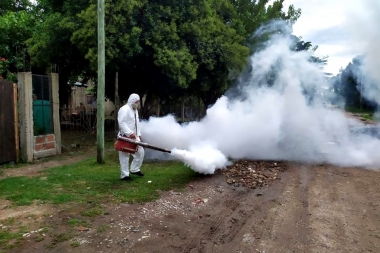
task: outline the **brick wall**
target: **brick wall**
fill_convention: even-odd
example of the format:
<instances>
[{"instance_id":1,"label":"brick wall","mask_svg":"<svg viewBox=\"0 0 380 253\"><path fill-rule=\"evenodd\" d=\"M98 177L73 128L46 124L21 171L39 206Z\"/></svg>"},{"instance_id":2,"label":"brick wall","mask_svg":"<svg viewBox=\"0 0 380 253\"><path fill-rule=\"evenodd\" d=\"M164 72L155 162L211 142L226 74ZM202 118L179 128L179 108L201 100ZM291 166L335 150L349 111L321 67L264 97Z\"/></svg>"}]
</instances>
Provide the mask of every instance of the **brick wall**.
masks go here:
<instances>
[{"instance_id":1,"label":"brick wall","mask_svg":"<svg viewBox=\"0 0 380 253\"><path fill-rule=\"evenodd\" d=\"M57 154L56 143L54 134L50 134L46 135L34 136L34 159L42 158L43 157L52 156Z\"/></svg>"}]
</instances>

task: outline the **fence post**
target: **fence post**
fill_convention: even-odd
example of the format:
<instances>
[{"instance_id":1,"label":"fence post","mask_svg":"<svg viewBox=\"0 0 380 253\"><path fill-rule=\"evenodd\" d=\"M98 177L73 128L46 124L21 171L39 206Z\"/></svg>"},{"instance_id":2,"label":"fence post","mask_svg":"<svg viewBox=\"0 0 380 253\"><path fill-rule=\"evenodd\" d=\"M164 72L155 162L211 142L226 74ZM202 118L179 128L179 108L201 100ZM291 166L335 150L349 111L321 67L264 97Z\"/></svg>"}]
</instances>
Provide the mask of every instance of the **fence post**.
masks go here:
<instances>
[{"instance_id":1,"label":"fence post","mask_svg":"<svg viewBox=\"0 0 380 253\"><path fill-rule=\"evenodd\" d=\"M26 162L33 162L33 145L34 141L33 122L32 99L32 93L33 95L32 86L32 76L31 72L18 72L19 102L20 109L19 112L20 141L21 153L21 159Z\"/></svg>"},{"instance_id":2,"label":"fence post","mask_svg":"<svg viewBox=\"0 0 380 253\"><path fill-rule=\"evenodd\" d=\"M53 125L54 133L56 144L56 150L58 155L61 154L61 145L62 147L61 138L60 120L59 113L60 102L59 99L59 78L58 73L50 73L48 74L49 78L49 82L51 83L52 100L53 108L52 107L53 114Z\"/></svg>"},{"instance_id":3,"label":"fence post","mask_svg":"<svg viewBox=\"0 0 380 253\"><path fill-rule=\"evenodd\" d=\"M14 106L14 117L15 133L16 151L16 162L18 162L20 157L20 153L19 138L19 125L18 106L18 98L17 100L18 94L18 87L16 83L13 83L13 92L14 100L13 98L14 103L13 108Z\"/></svg>"}]
</instances>

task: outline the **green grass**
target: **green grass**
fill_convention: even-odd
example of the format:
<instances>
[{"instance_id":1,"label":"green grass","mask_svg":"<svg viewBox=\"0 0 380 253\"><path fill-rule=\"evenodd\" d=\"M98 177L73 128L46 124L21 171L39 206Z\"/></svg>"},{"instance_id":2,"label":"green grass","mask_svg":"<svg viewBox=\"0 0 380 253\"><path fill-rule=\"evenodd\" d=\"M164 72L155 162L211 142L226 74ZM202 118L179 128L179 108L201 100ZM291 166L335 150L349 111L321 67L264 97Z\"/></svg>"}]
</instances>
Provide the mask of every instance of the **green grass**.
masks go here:
<instances>
[{"instance_id":1,"label":"green grass","mask_svg":"<svg viewBox=\"0 0 380 253\"><path fill-rule=\"evenodd\" d=\"M17 246L20 245L21 242L23 238L22 233L18 232L12 232L1 230L0 231L0 245L2 245L2 248L5 249L9 249Z\"/></svg>"},{"instance_id":2,"label":"green grass","mask_svg":"<svg viewBox=\"0 0 380 253\"><path fill-rule=\"evenodd\" d=\"M373 117L374 113L374 111L366 109L362 109L353 107L348 107L347 106L346 111L354 113L359 115L363 118L373 121L378 121L380 120Z\"/></svg>"},{"instance_id":3,"label":"green grass","mask_svg":"<svg viewBox=\"0 0 380 253\"><path fill-rule=\"evenodd\" d=\"M16 246L20 245L23 239L23 234L27 232L27 228L23 226L17 226L20 224L16 224L16 222L15 218L9 218L1 221L2 227L0 227L0 251L1 253L1 249L8 249L16 247Z\"/></svg>"},{"instance_id":4,"label":"green grass","mask_svg":"<svg viewBox=\"0 0 380 253\"><path fill-rule=\"evenodd\" d=\"M44 240L46 238L44 236L40 234L36 234L34 237L34 241L36 242L40 242Z\"/></svg>"},{"instance_id":5,"label":"green grass","mask_svg":"<svg viewBox=\"0 0 380 253\"><path fill-rule=\"evenodd\" d=\"M95 207L91 208L82 212L81 214L84 216L90 217L94 217L104 214L105 210L104 212L103 208L99 207Z\"/></svg>"},{"instance_id":6,"label":"green grass","mask_svg":"<svg viewBox=\"0 0 380 253\"><path fill-rule=\"evenodd\" d=\"M102 225L96 230L101 233L107 232L106 231L109 227L109 225Z\"/></svg>"},{"instance_id":7,"label":"green grass","mask_svg":"<svg viewBox=\"0 0 380 253\"><path fill-rule=\"evenodd\" d=\"M58 204L70 202L85 203L91 203L96 204L102 202L112 201L117 203L122 202L142 202L151 201L157 198L159 190L179 189L199 175L179 162L144 162L142 169L146 176L140 178L133 176L132 182L119 181L120 173L118 157L116 152L112 152L105 157L106 164L98 164L95 158L88 159L84 161L47 170L39 176L33 177L15 177L5 178L0 180L0 199L6 199L11 201L16 205L29 205L36 201L40 203L49 203ZM101 214L103 210L97 206L82 214L90 217ZM147 181L152 181L152 183L147 183Z\"/></svg>"},{"instance_id":8,"label":"green grass","mask_svg":"<svg viewBox=\"0 0 380 253\"><path fill-rule=\"evenodd\" d=\"M69 225L73 227L82 226L88 226L88 223L85 221L77 219L70 219L68 222Z\"/></svg>"},{"instance_id":9,"label":"green grass","mask_svg":"<svg viewBox=\"0 0 380 253\"><path fill-rule=\"evenodd\" d=\"M30 232L28 228L15 223L14 218L8 218L10 219L2 220L1 222L4 227L5 228L0 228L0 253L3 252L2 250L15 248L21 245L24 240L24 239L23 235L28 232ZM45 227L44 229L33 235L29 238L37 242L43 241L45 238L42 234L46 232L47 230Z\"/></svg>"},{"instance_id":10,"label":"green grass","mask_svg":"<svg viewBox=\"0 0 380 253\"><path fill-rule=\"evenodd\" d=\"M346 107L345 110L349 112L356 113L372 114L375 112L373 110L363 109L358 108L354 107Z\"/></svg>"},{"instance_id":11,"label":"green grass","mask_svg":"<svg viewBox=\"0 0 380 253\"><path fill-rule=\"evenodd\" d=\"M70 245L73 247L79 247L80 246L80 242L76 241L72 242Z\"/></svg>"},{"instance_id":12,"label":"green grass","mask_svg":"<svg viewBox=\"0 0 380 253\"><path fill-rule=\"evenodd\" d=\"M361 114L361 118L362 117L369 120L374 120L374 118L369 114Z\"/></svg>"},{"instance_id":13,"label":"green grass","mask_svg":"<svg viewBox=\"0 0 380 253\"><path fill-rule=\"evenodd\" d=\"M45 246L49 249L51 249L55 248L58 243L70 240L71 239L75 236L75 234L71 232L67 232L69 233L53 234L52 236L53 238L50 244L49 244Z\"/></svg>"},{"instance_id":14,"label":"green grass","mask_svg":"<svg viewBox=\"0 0 380 253\"><path fill-rule=\"evenodd\" d=\"M105 214L104 204L125 202L130 203L141 203L154 200L159 197L159 192L174 189L180 191L186 184L201 176L179 162L153 162L145 161L142 167L145 177L132 176L133 181L120 181L120 168L117 151L106 151L105 164L98 164L95 158L91 158L73 164L61 166L45 170L35 177L9 177L0 179L0 201L6 199L12 202L10 207L30 205L34 203L41 204L45 203L60 204L67 203L74 206L80 206L79 211L83 219L75 218L68 220L66 225L70 227L68 232L51 235L52 241L46 247L51 249L61 242L71 240L75 235L75 226L91 227L91 221L94 217ZM16 247L21 244L24 238L22 236L27 230L13 218L4 220L0 223L9 227L9 229L0 229L0 251ZM45 237L41 231L31 239L37 242L44 241ZM106 232L108 225L104 225L97 228L97 232ZM74 241L71 246L78 247L79 243Z\"/></svg>"}]
</instances>

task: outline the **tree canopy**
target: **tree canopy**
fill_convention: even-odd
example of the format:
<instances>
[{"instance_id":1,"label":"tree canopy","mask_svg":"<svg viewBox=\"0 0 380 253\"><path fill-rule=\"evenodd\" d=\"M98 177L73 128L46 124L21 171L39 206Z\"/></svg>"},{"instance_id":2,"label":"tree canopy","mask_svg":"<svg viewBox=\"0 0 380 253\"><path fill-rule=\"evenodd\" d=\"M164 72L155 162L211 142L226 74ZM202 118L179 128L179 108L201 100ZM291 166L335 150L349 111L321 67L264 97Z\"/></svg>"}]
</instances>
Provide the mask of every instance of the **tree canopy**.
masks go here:
<instances>
[{"instance_id":1,"label":"tree canopy","mask_svg":"<svg viewBox=\"0 0 380 253\"><path fill-rule=\"evenodd\" d=\"M114 93L115 72L119 72L119 92L121 99L127 98L131 92L145 94L148 100L158 98L168 101L191 95L200 98L206 106L215 102L217 98L227 90L246 66L248 55L255 51L255 41L251 35L264 23L274 19L281 19L293 24L300 15L300 10L291 5L288 10L283 10L283 0L278 0L269 5L269 0L180 0L176 1L162 0L105 0L106 63L106 97L113 99ZM0 22L0 27L7 35L7 40L0 42L0 57L7 57L14 67L14 71L26 69L26 60L30 54L31 67L45 72L54 64L60 72L60 92L70 91L67 81L75 82L79 76L85 81L92 78L96 83L97 73L97 0L38 0L36 4L31 4L28 0L6 1L0 11L1 19L9 22Z\"/></svg>"},{"instance_id":2,"label":"tree canopy","mask_svg":"<svg viewBox=\"0 0 380 253\"><path fill-rule=\"evenodd\" d=\"M0 63L0 75L2 78L6 78L13 81L17 81L16 72L21 71L30 70L29 62L27 58L28 53L26 48L25 41L31 37L33 33L35 18L33 14L25 10L21 10L17 12L8 11L4 14L0 15L0 32L1 36L0 49L0 57L2 60ZM18 8L11 8L12 10Z\"/></svg>"},{"instance_id":3,"label":"tree canopy","mask_svg":"<svg viewBox=\"0 0 380 253\"><path fill-rule=\"evenodd\" d=\"M366 109L373 110L377 109L375 101L370 101L365 94L365 80L363 77L364 75L361 68L362 67L364 55L353 58L352 61L343 69L341 69L340 73L333 77L332 80L335 93L337 94L344 103L346 107L361 109Z\"/></svg>"},{"instance_id":4,"label":"tree canopy","mask_svg":"<svg viewBox=\"0 0 380 253\"><path fill-rule=\"evenodd\" d=\"M8 13L9 12L14 12L23 11L31 8L32 4L31 4L30 0L2 0L2 2L0 6L0 15L3 15Z\"/></svg>"}]
</instances>

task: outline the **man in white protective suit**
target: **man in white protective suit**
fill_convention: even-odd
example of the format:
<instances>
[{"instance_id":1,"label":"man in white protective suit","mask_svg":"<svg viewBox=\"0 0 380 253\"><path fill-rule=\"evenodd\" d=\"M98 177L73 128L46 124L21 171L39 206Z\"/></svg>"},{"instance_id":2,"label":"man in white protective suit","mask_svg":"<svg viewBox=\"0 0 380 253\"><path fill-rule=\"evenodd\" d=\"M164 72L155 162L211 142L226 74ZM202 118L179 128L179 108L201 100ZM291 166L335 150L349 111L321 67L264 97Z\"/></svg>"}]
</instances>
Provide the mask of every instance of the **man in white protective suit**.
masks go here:
<instances>
[{"instance_id":1,"label":"man in white protective suit","mask_svg":"<svg viewBox=\"0 0 380 253\"><path fill-rule=\"evenodd\" d=\"M125 136L129 138L139 140L137 141L142 141L141 136L139 125L139 120L138 109L140 101L140 98L138 94L131 94L128 100L127 104L121 107L118 113L119 136ZM130 168L130 173L141 177L145 175L140 171L140 170L144 157L144 150L142 146L138 146L138 151L134 154L132 154L133 158ZM129 158L130 154L125 152L119 151L119 158L121 169L121 180L131 180L129 173Z\"/></svg>"}]
</instances>

